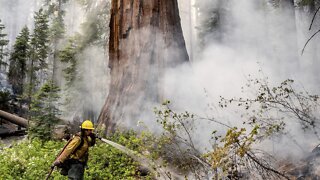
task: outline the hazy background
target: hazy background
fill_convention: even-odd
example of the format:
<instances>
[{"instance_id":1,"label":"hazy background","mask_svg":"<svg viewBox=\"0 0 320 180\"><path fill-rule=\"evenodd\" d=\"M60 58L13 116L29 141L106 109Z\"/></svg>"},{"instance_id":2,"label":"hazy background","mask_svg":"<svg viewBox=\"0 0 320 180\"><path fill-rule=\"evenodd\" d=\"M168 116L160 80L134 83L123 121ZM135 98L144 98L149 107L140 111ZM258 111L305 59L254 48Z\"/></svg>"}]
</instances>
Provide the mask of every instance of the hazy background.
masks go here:
<instances>
[{"instance_id":1,"label":"hazy background","mask_svg":"<svg viewBox=\"0 0 320 180\"><path fill-rule=\"evenodd\" d=\"M239 109L218 109L219 95L227 98L238 97L252 97L253 93L248 90L242 94L241 87L245 86L249 74L254 78L268 77L270 86L274 86L287 79L295 79L295 87L299 90L305 90L311 93L319 94L319 54L320 50L318 44L319 36L313 39L307 47L303 55L301 53L303 47L307 40L319 27L316 21L311 31L308 31L311 20L310 14L302 9L286 7L274 7L270 1L258 0L230 0L223 3L212 0L208 1L202 0L201 2L209 6L218 6L223 12L219 26L212 34L207 35L208 41L204 47L200 46L196 32L201 20L195 17L191 27L187 24L190 22L186 16L182 16L182 22L188 50L193 49L194 55L191 68L187 66L183 66L177 69L169 70L166 79L167 85L165 89L170 100L184 108L205 116L212 117L229 125L241 125L241 113ZM289 133L287 137L272 140L264 144L264 149L279 155L302 155L302 153L309 152L320 142L313 134L305 134L296 122L287 123ZM199 125L199 139L207 139L213 129L221 127L216 124L208 125L204 123ZM187 41L190 30L194 33L194 41ZM208 108L209 103L213 109Z\"/></svg>"},{"instance_id":2,"label":"hazy background","mask_svg":"<svg viewBox=\"0 0 320 180\"><path fill-rule=\"evenodd\" d=\"M288 78L294 79L297 88L304 89L312 93L319 94L320 81L318 76L320 49L316 42L319 42L319 36L315 37L306 48L305 53L301 55L302 48L311 34L319 28L318 23L314 24L314 29L307 31L310 24L310 15L304 11L297 8L293 10L288 7L274 7L268 0L230 0L219 4L217 0L204 0L198 1L211 7L220 8L225 12L221 18L218 30L207 36L206 44L201 47L197 33L201 20L197 16L197 12L194 5L194 1L179 0L181 21L187 47L191 61L191 65L183 65L177 68L168 70L164 79L165 98L171 100L175 108L190 111L206 117L212 117L222 122L232 125L241 125L240 114L237 109L222 110L218 108L219 96L228 97L250 96L250 92L241 93L241 87L244 86L249 74L253 77L268 76L271 85L276 85ZM85 82L87 88L82 92L85 99L79 99L73 103L78 109L71 111L66 117L71 116L77 112L89 107L93 110L96 118L99 113L107 96L108 88L108 76L106 49L93 46L84 51L82 64L80 64L81 69L86 76L81 83ZM9 47L13 44L16 36L25 25L32 29L33 14L40 5L39 1L33 0L0 0L0 17L5 25L10 42ZM85 10L75 3L69 3L66 16L67 34L81 33L80 26L86 14ZM303 152L299 149L294 152L288 150L297 149L292 140L284 139L271 140L264 147L275 153L295 153ZM291 129L291 134L302 147L308 152L319 140L311 135L306 135L300 131L297 124L288 124ZM204 147L209 146L208 140L213 128L222 128L214 123L198 123L197 137L204 141L196 141ZM150 126L155 124L154 120L149 116L139 118ZM154 104L149 106L152 113ZM260 68L264 74L259 73ZM282 145L275 146L274 143Z\"/></svg>"}]
</instances>

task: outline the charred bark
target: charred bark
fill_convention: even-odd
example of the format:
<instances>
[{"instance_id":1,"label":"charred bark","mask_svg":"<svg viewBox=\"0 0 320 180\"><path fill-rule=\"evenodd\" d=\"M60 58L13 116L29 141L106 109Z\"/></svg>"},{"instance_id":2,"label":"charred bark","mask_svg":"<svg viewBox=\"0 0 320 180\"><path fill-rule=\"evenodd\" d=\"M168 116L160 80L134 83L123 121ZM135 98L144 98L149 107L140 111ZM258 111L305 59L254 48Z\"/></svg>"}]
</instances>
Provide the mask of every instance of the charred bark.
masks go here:
<instances>
[{"instance_id":1,"label":"charred bark","mask_svg":"<svg viewBox=\"0 0 320 180\"><path fill-rule=\"evenodd\" d=\"M107 128L112 130L118 122L130 120L135 121L141 111L145 108L144 103L160 102L163 92L161 89L161 78L166 68L173 67L189 60L185 45L181 27L177 0L113 0L112 3L110 27L109 48L109 65L111 77L110 88L109 93L98 120L99 125L104 124Z\"/></svg>"}]
</instances>

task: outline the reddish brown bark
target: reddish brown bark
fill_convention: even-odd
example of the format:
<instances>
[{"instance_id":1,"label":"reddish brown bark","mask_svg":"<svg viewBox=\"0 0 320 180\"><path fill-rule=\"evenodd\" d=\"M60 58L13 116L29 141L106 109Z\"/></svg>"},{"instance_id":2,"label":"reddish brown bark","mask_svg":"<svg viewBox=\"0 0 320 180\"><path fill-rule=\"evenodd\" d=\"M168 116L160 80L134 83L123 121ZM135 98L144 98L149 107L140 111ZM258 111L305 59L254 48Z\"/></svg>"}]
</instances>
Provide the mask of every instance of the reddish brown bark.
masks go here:
<instances>
[{"instance_id":1,"label":"reddish brown bark","mask_svg":"<svg viewBox=\"0 0 320 180\"><path fill-rule=\"evenodd\" d=\"M112 3L110 27L109 48L109 64L111 76L110 89L106 102L103 108L98 121L100 125L105 124L108 129L113 129L116 123L129 118L135 121L135 118L143 108L143 104L147 102L159 102L162 93L160 80L166 68L175 66L189 60L186 49L181 27L179 14L177 0L113 0Z\"/></svg>"}]
</instances>

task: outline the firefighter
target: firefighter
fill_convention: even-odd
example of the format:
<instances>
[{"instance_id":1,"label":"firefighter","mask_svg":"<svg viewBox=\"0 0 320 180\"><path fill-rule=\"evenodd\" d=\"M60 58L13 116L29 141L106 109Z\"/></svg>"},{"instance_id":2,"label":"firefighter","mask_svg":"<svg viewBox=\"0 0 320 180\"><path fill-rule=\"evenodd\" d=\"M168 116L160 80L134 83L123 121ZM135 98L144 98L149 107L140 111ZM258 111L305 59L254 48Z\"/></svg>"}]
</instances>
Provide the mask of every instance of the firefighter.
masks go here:
<instances>
[{"instance_id":1,"label":"firefighter","mask_svg":"<svg viewBox=\"0 0 320 180\"><path fill-rule=\"evenodd\" d=\"M74 136L65 147L63 150L54 162L52 166L56 166L61 168L61 172L59 172L63 175L67 175L69 180L83 180L84 175L84 171L88 160L88 155L89 147L94 145L96 137L94 133L93 132L94 128L93 124L90 120L86 120L80 126L81 130L80 132L74 135Z\"/></svg>"}]
</instances>

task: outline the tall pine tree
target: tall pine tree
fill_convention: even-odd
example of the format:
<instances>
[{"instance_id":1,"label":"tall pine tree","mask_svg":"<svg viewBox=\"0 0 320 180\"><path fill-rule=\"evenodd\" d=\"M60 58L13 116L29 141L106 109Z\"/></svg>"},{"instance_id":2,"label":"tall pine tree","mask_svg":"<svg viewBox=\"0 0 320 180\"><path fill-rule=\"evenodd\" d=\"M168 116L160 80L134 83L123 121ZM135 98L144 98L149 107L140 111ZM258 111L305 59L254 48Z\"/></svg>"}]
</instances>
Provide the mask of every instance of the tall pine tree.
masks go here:
<instances>
[{"instance_id":1,"label":"tall pine tree","mask_svg":"<svg viewBox=\"0 0 320 180\"><path fill-rule=\"evenodd\" d=\"M57 84L59 84L59 81L61 78L57 72L59 71L59 65L58 67L59 62L58 58L59 48L59 44L64 37L65 33L65 27L64 18L65 12L63 6L64 2L60 0L56 1L58 2L52 3L50 4L48 8L48 12L51 19L50 35L50 39L51 53L50 51L51 56L49 58L52 63L52 80Z\"/></svg>"},{"instance_id":2,"label":"tall pine tree","mask_svg":"<svg viewBox=\"0 0 320 180\"><path fill-rule=\"evenodd\" d=\"M70 38L68 43L64 49L59 52L59 57L61 62L65 63L63 71L64 73L64 77L66 81L67 88L69 88L73 85L75 78L76 80L77 73L76 75L77 64L77 60L76 56L78 51L79 51L79 47L76 45L80 43L77 43L77 38Z\"/></svg>"},{"instance_id":3,"label":"tall pine tree","mask_svg":"<svg viewBox=\"0 0 320 180\"><path fill-rule=\"evenodd\" d=\"M43 9L40 9L39 11L35 13L34 22L35 22L34 27L34 31L31 37L31 41L30 45L31 49L29 65L28 80L29 80L28 85L28 92L29 102L31 102L31 97L32 95L40 84L39 78L40 79L45 77L41 76L44 74L46 69L47 69L47 64L46 60L48 56L49 48L49 31L48 16L46 12L45 13Z\"/></svg>"},{"instance_id":4,"label":"tall pine tree","mask_svg":"<svg viewBox=\"0 0 320 180\"><path fill-rule=\"evenodd\" d=\"M5 25L1 23L1 18L0 21L0 70L3 65L7 65L7 63L6 63L4 58L9 54L6 51L5 53L5 48L7 45L9 41L6 38L7 34L3 33L4 28L5 30Z\"/></svg>"},{"instance_id":5,"label":"tall pine tree","mask_svg":"<svg viewBox=\"0 0 320 180\"><path fill-rule=\"evenodd\" d=\"M15 43L13 52L11 53L10 60L9 71L8 76L9 82L12 86L13 93L17 95L21 95L23 94L23 90L25 79L27 72L27 66L26 64L29 59L30 54L29 37L29 29L26 27L24 27L17 38Z\"/></svg>"}]
</instances>

